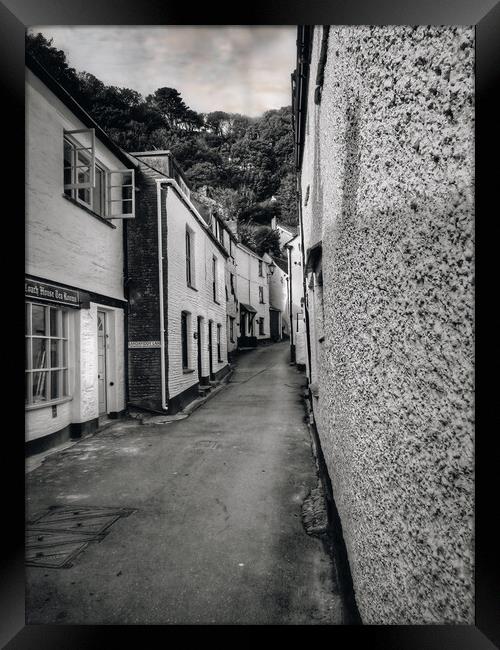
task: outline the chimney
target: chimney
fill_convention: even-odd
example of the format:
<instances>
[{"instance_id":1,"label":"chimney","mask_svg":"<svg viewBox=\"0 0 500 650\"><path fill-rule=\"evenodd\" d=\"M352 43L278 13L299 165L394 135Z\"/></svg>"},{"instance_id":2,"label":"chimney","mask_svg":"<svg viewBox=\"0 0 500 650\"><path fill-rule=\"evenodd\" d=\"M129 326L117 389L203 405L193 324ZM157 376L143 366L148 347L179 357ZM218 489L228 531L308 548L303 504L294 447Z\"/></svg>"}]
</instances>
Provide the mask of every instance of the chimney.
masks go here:
<instances>
[{"instance_id":1,"label":"chimney","mask_svg":"<svg viewBox=\"0 0 500 650\"><path fill-rule=\"evenodd\" d=\"M169 160L170 152L167 150L152 150L154 151L133 152L132 155L141 160L148 165L154 168L167 178L173 177L170 171Z\"/></svg>"},{"instance_id":2,"label":"chimney","mask_svg":"<svg viewBox=\"0 0 500 650\"><path fill-rule=\"evenodd\" d=\"M273 216L271 220L271 228L272 230L276 230L277 226L276 221L276 216Z\"/></svg>"}]
</instances>

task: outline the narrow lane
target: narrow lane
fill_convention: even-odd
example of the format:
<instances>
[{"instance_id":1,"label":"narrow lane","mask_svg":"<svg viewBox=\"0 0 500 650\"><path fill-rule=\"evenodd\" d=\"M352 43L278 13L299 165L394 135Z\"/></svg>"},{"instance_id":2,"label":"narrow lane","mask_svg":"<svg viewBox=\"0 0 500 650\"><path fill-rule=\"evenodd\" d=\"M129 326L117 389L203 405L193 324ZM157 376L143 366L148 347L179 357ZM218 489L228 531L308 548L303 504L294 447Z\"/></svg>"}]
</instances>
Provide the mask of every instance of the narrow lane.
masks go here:
<instances>
[{"instance_id":1,"label":"narrow lane","mask_svg":"<svg viewBox=\"0 0 500 650\"><path fill-rule=\"evenodd\" d=\"M136 512L115 524L102 542L90 544L68 569L27 568L29 623L246 623L250 624L289 623L340 623L340 603L332 577L332 566L320 540L305 534L301 519L301 504L317 480L300 394L304 376L288 365L288 346L282 342L241 355L229 386L184 420L165 425L143 426L127 422L48 458L42 466L28 475L27 490L29 514L55 504L97 505L136 508Z\"/></svg>"}]
</instances>

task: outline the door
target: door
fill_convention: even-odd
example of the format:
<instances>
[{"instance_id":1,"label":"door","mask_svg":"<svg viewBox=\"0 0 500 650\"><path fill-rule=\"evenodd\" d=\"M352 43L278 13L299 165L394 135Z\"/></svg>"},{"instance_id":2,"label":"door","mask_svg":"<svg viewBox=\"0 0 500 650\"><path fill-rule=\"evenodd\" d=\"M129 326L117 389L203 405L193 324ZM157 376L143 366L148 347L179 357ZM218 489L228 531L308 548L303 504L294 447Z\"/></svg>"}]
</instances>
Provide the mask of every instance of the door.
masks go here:
<instances>
[{"instance_id":1,"label":"door","mask_svg":"<svg viewBox=\"0 0 500 650\"><path fill-rule=\"evenodd\" d=\"M279 325L280 317L280 311L270 310L270 336L273 341L277 341L281 338L280 335L280 329Z\"/></svg>"},{"instance_id":2,"label":"door","mask_svg":"<svg viewBox=\"0 0 500 650\"><path fill-rule=\"evenodd\" d=\"M99 415L106 414L107 410L106 389L107 385L106 374L106 340L107 336L106 327L106 313L102 311L97 311L97 318L98 340L98 389L99 411Z\"/></svg>"},{"instance_id":3,"label":"door","mask_svg":"<svg viewBox=\"0 0 500 650\"><path fill-rule=\"evenodd\" d=\"M243 337L246 335L245 318L245 312L241 311L240 314L240 336Z\"/></svg>"},{"instance_id":4,"label":"door","mask_svg":"<svg viewBox=\"0 0 500 650\"><path fill-rule=\"evenodd\" d=\"M201 343L202 329L201 322L202 324L202 318L198 316L197 321L197 358L198 376L200 383L202 378L202 347Z\"/></svg>"},{"instance_id":5,"label":"door","mask_svg":"<svg viewBox=\"0 0 500 650\"><path fill-rule=\"evenodd\" d=\"M212 333L213 325L212 321L209 321L208 332L208 341L209 363L209 379L213 379L213 369L212 348L213 348L212 341Z\"/></svg>"}]
</instances>

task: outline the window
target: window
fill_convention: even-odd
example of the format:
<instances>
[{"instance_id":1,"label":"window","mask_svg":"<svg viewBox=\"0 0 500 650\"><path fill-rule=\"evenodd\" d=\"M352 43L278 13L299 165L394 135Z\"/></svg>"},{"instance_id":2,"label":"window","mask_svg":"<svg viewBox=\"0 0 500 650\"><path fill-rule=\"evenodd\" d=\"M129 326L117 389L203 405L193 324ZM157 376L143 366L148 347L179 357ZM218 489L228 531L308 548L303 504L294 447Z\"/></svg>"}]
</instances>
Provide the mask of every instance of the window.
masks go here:
<instances>
[{"instance_id":1,"label":"window","mask_svg":"<svg viewBox=\"0 0 500 650\"><path fill-rule=\"evenodd\" d=\"M191 245L191 232L186 228L185 242L186 246L186 280L188 286L192 286L192 268Z\"/></svg>"},{"instance_id":2,"label":"window","mask_svg":"<svg viewBox=\"0 0 500 650\"><path fill-rule=\"evenodd\" d=\"M221 354L221 325L217 323L217 349L218 361L221 362L223 361Z\"/></svg>"},{"instance_id":3,"label":"window","mask_svg":"<svg viewBox=\"0 0 500 650\"><path fill-rule=\"evenodd\" d=\"M261 286L259 286L259 301L262 305L264 302L264 288Z\"/></svg>"},{"instance_id":4,"label":"window","mask_svg":"<svg viewBox=\"0 0 500 650\"><path fill-rule=\"evenodd\" d=\"M260 260L258 261L259 267L259 276L262 277L263 277L263 264L262 260Z\"/></svg>"},{"instance_id":5,"label":"window","mask_svg":"<svg viewBox=\"0 0 500 650\"><path fill-rule=\"evenodd\" d=\"M213 294L213 298L214 302L218 302L217 297L218 297L217 290L217 258L213 256L212 263L212 280Z\"/></svg>"},{"instance_id":6,"label":"window","mask_svg":"<svg viewBox=\"0 0 500 650\"><path fill-rule=\"evenodd\" d=\"M94 129L84 129L73 131L65 131L64 144L63 182L65 195L83 205L99 216L109 219L124 218L134 218L135 214L134 170L109 171L95 159L95 138ZM80 138L87 143L90 139L90 144L84 145L74 138L74 134L81 134Z\"/></svg>"},{"instance_id":7,"label":"window","mask_svg":"<svg viewBox=\"0 0 500 650\"><path fill-rule=\"evenodd\" d=\"M26 405L33 405L58 400L69 395L68 376L68 316L67 311L61 308L26 302L26 325L25 329L26 339Z\"/></svg>"},{"instance_id":8,"label":"window","mask_svg":"<svg viewBox=\"0 0 500 650\"><path fill-rule=\"evenodd\" d=\"M221 244L224 244L224 230L221 223L219 221L219 240Z\"/></svg>"},{"instance_id":9,"label":"window","mask_svg":"<svg viewBox=\"0 0 500 650\"><path fill-rule=\"evenodd\" d=\"M189 342L188 338L189 320L189 314L183 311L181 314L181 334L182 356L182 364L183 370L189 369Z\"/></svg>"},{"instance_id":10,"label":"window","mask_svg":"<svg viewBox=\"0 0 500 650\"><path fill-rule=\"evenodd\" d=\"M262 317L260 318L259 319L259 335L263 335L265 334L264 329L264 318Z\"/></svg>"},{"instance_id":11,"label":"window","mask_svg":"<svg viewBox=\"0 0 500 650\"><path fill-rule=\"evenodd\" d=\"M234 274L232 273L230 273L230 282L231 292L233 296L235 295L234 282Z\"/></svg>"},{"instance_id":12,"label":"window","mask_svg":"<svg viewBox=\"0 0 500 650\"><path fill-rule=\"evenodd\" d=\"M234 326L235 318L233 317L229 317L229 323L230 337L230 341L233 342L234 342Z\"/></svg>"}]
</instances>

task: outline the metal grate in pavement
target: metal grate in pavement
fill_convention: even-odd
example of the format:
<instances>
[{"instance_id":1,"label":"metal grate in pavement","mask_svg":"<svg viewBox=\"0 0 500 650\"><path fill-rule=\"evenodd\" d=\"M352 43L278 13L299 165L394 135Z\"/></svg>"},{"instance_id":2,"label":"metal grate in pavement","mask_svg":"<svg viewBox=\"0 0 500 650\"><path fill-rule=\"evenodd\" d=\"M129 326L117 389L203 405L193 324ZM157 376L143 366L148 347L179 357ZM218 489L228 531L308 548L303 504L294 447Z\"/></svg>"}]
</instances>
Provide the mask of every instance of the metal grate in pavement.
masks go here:
<instances>
[{"instance_id":1,"label":"metal grate in pavement","mask_svg":"<svg viewBox=\"0 0 500 650\"><path fill-rule=\"evenodd\" d=\"M71 561L92 542L101 541L107 534L111 525L122 517L126 517L136 511L131 509L102 507L86 507L53 506L27 522L25 562L29 566L52 568L67 568L71 566Z\"/></svg>"}]
</instances>

